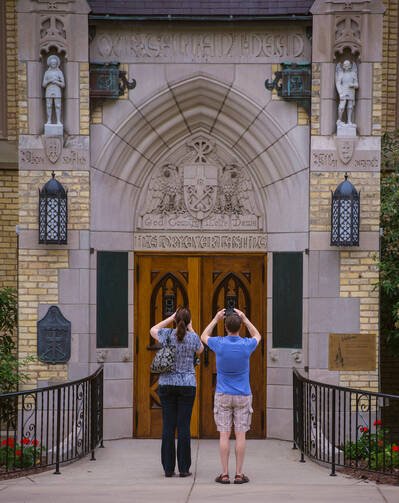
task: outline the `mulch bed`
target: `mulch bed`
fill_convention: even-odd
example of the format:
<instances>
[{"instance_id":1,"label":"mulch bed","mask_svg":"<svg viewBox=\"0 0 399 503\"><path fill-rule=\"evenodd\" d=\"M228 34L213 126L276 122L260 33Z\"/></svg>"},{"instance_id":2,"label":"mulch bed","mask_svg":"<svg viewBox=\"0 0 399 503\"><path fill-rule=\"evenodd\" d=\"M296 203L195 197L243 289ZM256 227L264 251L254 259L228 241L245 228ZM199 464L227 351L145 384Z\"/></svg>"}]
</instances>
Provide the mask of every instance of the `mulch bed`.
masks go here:
<instances>
[{"instance_id":1,"label":"mulch bed","mask_svg":"<svg viewBox=\"0 0 399 503\"><path fill-rule=\"evenodd\" d=\"M27 469L15 471L9 471L7 472L4 468L0 468L0 480L4 480L22 477L33 475L47 471L55 469L56 468L47 466L46 467L42 467L31 469Z\"/></svg>"},{"instance_id":2,"label":"mulch bed","mask_svg":"<svg viewBox=\"0 0 399 503\"><path fill-rule=\"evenodd\" d=\"M371 471L366 471L355 467L351 467L337 467L336 471L354 478L364 480L376 482L378 484L399 485L399 469L393 469L393 474L384 474L378 473Z\"/></svg>"}]
</instances>

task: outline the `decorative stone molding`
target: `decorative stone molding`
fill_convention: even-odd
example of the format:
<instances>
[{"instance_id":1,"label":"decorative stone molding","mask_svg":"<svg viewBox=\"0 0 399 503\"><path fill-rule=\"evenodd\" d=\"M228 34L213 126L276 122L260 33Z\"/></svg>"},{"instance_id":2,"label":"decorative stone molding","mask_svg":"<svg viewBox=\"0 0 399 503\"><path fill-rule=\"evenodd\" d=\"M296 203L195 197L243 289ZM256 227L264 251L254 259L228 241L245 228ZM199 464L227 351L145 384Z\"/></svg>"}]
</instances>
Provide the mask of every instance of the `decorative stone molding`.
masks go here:
<instances>
[{"instance_id":1,"label":"decorative stone molding","mask_svg":"<svg viewBox=\"0 0 399 503\"><path fill-rule=\"evenodd\" d=\"M246 169L239 161L206 136L202 135L193 138L181 146L154 169L147 188L143 194L138 229L187 230L261 230L263 225L261 214L252 182Z\"/></svg>"},{"instance_id":2,"label":"decorative stone molding","mask_svg":"<svg viewBox=\"0 0 399 503\"><path fill-rule=\"evenodd\" d=\"M358 137L359 138L331 137L319 137L312 137L312 146L310 162L310 171L380 171L380 152L378 139Z\"/></svg>"},{"instance_id":3,"label":"decorative stone molding","mask_svg":"<svg viewBox=\"0 0 399 503\"><path fill-rule=\"evenodd\" d=\"M331 14L339 12L349 13L358 12L368 14L383 14L385 10L382 0L316 0L309 11L314 15L321 14Z\"/></svg>"},{"instance_id":4,"label":"decorative stone molding","mask_svg":"<svg viewBox=\"0 0 399 503\"><path fill-rule=\"evenodd\" d=\"M40 170L46 169L79 170L89 169L89 161L88 138L80 136L78 137L68 137L63 145L63 137L29 136L21 135L19 149L19 164L21 169Z\"/></svg>"},{"instance_id":5,"label":"decorative stone molding","mask_svg":"<svg viewBox=\"0 0 399 503\"><path fill-rule=\"evenodd\" d=\"M97 348L96 353L97 362L105 362L108 356L108 350L102 349L98 349Z\"/></svg>"},{"instance_id":6,"label":"decorative stone molding","mask_svg":"<svg viewBox=\"0 0 399 503\"><path fill-rule=\"evenodd\" d=\"M63 16L47 15L42 15L40 22L40 53L49 52L52 47L56 49L58 53L67 53L67 35L65 23L65 19Z\"/></svg>"},{"instance_id":7,"label":"decorative stone molding","mask_svg":"<svg viewBox=\"0 0 399 503\"><path fill-rule=\"evenodd\" d=\"M335 17L334 54L343 54L346 48L354 55L360 56L361 48L361 18L359 15L353 16L346 16L338 15Z\"/></svg>"}]
</instances>

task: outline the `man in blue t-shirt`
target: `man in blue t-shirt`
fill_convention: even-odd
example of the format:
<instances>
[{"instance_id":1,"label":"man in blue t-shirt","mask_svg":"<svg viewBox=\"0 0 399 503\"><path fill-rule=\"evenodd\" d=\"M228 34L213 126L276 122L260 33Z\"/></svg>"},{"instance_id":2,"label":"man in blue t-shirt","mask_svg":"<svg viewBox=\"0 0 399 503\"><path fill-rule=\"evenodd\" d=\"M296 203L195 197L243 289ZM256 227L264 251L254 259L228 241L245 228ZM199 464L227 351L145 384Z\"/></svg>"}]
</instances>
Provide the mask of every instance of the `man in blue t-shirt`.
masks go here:
<instances>
[{"instance_id":1,"label":"man in blue t-shirt","mask_svg":"<svg viewBox=\"0 0 399 503\"><path fill-rule=\"evenodd\" d=\"M220 453L222 465L222 472L214 481L224 484L229 484L228 465L230 445L229 439L233 422L236 440L235 452L236 456L236 472L234 483L239 484L249 482L249 478L243 474L242 469L245 453L246 432L249 430L252 416L252 397L249 379L249 362L251 354L256 348L261 339L259 332L242 311L234 308L234 313L225 316L225 308L216 314L214 318L201 335L201 340L216 354L217 382L214 403L214 417L220 436ZM218 322L225 318L226 337L212 337L211 335ZM238 334L243 321L249 331L250 337L243 338Z\"/></svg>"}]
</instances>

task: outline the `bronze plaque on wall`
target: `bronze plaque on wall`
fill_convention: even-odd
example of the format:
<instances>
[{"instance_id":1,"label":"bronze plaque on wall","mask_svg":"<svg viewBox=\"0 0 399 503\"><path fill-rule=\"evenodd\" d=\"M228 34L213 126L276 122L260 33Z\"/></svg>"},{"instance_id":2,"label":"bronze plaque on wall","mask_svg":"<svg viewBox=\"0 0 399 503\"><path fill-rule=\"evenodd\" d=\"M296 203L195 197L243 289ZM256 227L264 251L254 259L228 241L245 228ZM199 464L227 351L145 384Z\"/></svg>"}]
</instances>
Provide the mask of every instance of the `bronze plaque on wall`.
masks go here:
<instances>
[{"instance_id":1,"label":"bronze plaque on wall","mask_svg":"<svg viewBox=\"0 0 399 503\"><path fill-rule=\"evenodd\" d=\"M377 364L377 359L376 334L330 334L329 339L329 370L357 370L372 371L376 370Z\"/></svg>"}]
</instances>

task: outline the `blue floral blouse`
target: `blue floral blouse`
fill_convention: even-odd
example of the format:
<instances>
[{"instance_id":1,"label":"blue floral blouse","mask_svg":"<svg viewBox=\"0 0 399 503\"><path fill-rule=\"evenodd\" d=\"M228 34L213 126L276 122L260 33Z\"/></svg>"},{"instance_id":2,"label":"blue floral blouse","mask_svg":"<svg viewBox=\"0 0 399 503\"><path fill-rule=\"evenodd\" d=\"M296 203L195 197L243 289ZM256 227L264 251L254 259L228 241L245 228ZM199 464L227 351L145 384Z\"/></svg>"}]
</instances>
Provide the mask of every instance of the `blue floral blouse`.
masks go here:
<instances>
[{"instance_id":1,"label":"blue floral blouse","mask_svg":"<svg viewBox=\"0 0 399 503\"><path fill-rule=\"evenodd\" d=\"M200 349L201 343L198 335L194 332L187 332L182 342L179 342L175 334L177 330L168 328L163 328L158 331L159 343L166 346L168 335L170 340L170 345L174 345L176 348L176 363L174 371L162 373L159 377L158 385L191 386L196 386L196 382L194 364L194 353Z\"/></svg>"}]
</instances>

